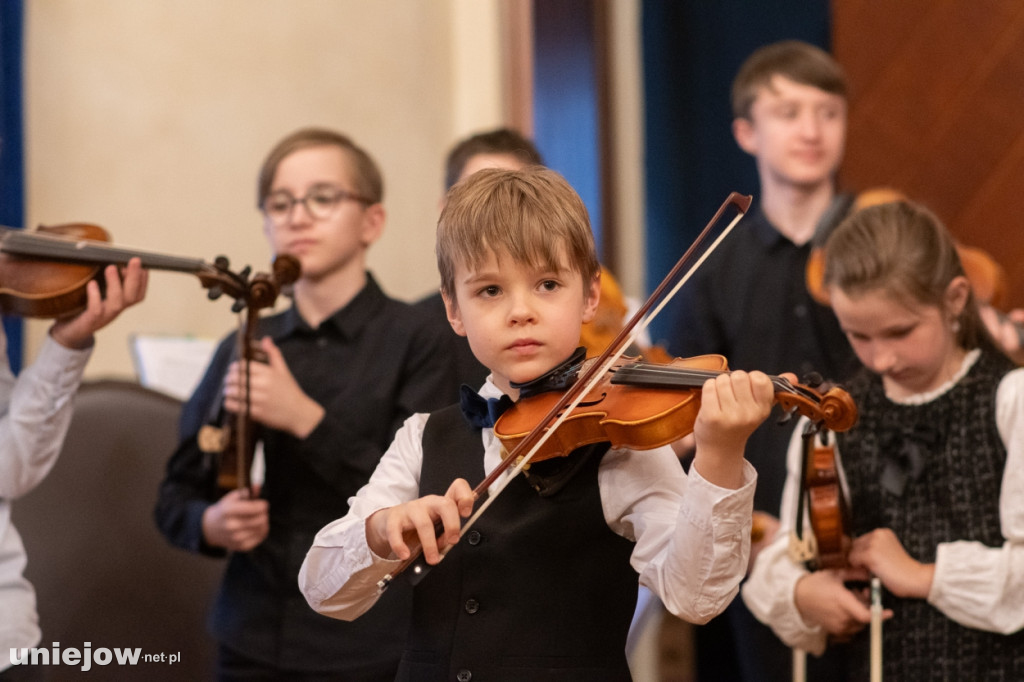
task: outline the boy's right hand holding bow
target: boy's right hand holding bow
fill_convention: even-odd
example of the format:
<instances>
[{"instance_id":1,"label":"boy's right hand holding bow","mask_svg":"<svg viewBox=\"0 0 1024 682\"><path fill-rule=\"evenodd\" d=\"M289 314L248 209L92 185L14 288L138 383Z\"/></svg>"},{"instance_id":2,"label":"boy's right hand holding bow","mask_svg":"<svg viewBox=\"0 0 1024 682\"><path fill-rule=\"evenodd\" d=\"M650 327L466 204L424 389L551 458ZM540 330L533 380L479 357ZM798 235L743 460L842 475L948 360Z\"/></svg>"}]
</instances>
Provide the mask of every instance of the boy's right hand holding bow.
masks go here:
<instances>
[{"instance_id":1,"label":"boy's right hand holding bow","mask_svg":"<svg viewBox=\"0 0 1024 682\"><path fill-rule=\"evenodd\" d=\"M434 565L440 562L442 550L458 542L463 518L468 518L472 513L476 498L467 480L459 478L454 481L444 495L429 495L398 505L375 512L366 520L366 536L370 549L380 557L395 557L404 561L412 555L410 544L422 546L424 557L428 564ZM443 530L439 535L436 525L439 521Z\"/></svg>"}]
</instances>

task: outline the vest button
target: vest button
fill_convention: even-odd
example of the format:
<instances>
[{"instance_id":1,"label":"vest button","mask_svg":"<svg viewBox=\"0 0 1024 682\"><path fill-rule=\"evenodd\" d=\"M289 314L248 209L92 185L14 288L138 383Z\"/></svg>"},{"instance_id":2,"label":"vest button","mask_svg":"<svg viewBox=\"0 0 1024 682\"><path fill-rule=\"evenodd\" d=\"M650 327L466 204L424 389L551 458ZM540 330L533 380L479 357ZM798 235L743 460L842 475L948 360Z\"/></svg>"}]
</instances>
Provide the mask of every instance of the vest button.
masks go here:
<instances>
[{"instance_id":1,"label":"vest button","mask_svg":"<svg viewBox=\"0 0 1024 682\"><path fill-rule=\"evenodd\" d=\"M469 682L472 678L472 672L466 669L463 669L458 671L456 678L459 682Z\"/></svg>"},{"instance_id":2,"label":"vest button","mask_svg":"<svg viewBox=\"0 0 1024 682\"><path fill-rule=\"evenodd\" d=\"M479 602L475 599L470 598L466 601L464 606L465 610L468 614L475 614L479 609Z\"/></svg>"},{"instance_id":3,"label":"vest button","mask_svg":"<svg viewBox=\"0 0 1024 682\"><path fill-rule=\"evenodd\" d=\"M475 546L479 544L481 540L481 534L476 530L471 530L467 535L467 541L470 545Z\"/></svg>"}]
</instances>

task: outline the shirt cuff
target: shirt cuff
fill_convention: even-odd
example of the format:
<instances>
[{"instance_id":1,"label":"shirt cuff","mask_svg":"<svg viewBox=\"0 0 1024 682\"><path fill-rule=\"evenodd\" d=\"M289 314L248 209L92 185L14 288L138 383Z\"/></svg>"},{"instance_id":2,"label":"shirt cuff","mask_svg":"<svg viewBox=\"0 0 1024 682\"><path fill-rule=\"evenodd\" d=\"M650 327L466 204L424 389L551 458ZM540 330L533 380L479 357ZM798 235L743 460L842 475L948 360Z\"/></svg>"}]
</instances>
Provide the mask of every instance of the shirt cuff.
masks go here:
<instances>
[{"instance_id":1,"label":"shirt cuff","mask_svg":"<svg viewBox=\"0 0 1024 682\"><path fill-rule=\"evenodd\" d=\"M85 368L91 356L94 346L82 350L70 349L62 345L47 334L38 354L32 365L33 369L41 380L54 387L61 392L74 392L84 373Z\"/></svg>"},{"instance_id":2,"label":"shirt cuff","mask_svg":"<svg viewBox=\"0 0 1024 682\"><path fill-rule=\"evenodd\" d=\"M746 528L748 533L752 523L753 501L757 478L756 469L745 459L743 465L743 483L738 489L731 489L718 486L704 479L695 467L691 467L688 476L689 481L683 503L686 515L692 522L695 517L685 510L693 509L707 509L713 511L707 518L717 520L716 526L719 530L727 533Z\"/></svg>"}]
</instances>

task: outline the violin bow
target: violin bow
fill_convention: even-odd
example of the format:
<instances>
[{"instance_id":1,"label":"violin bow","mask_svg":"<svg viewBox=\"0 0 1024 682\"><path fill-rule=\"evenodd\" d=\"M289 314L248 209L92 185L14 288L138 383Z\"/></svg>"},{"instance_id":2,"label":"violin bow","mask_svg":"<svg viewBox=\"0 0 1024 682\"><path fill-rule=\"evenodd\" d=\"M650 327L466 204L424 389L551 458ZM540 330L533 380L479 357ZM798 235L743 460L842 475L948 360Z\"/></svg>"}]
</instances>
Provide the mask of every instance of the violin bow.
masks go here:
<instances>
[{"instance_id":1,"label":"violin bow","mask_svg":"<svg viewBox=\"0 0 1024 682\"><path fill-rule=\"evenodd\" d=\"M502 460L473 491L475 500L480 498L515 461L515 466L500 486L493 490L461 528L462 534L472 527L513 478L525 468L539 450L635 340L732 230L749 209L753 197L731 192L702 231L651 295L598 358L593 361L580 377L551 408L532 431L510 452ZM428 569L421 561L421 552L415 552L379 581L378 589L383 592L395 576L414 564L411 580L418 581ZM679 277L730 205L736 206L738 213L714 241L689 268L683 277ZM450 544L439 552L442 558L451 550ZM678 282L672 287L672 282L678 278Z\"/></svg>"},{"instance_id":2,"label":"violin bow","mask_svg":"<svg viewBox=\"0 0 1024 682\"><path fill-rule=\"evenodd\" d=\"M871 615L870 626L870 682L881 682L882 678L882 619L883 611L881 599L881 583L879 577L872 577L870 585L870 611Z\"/></svg>"}]
</instances>

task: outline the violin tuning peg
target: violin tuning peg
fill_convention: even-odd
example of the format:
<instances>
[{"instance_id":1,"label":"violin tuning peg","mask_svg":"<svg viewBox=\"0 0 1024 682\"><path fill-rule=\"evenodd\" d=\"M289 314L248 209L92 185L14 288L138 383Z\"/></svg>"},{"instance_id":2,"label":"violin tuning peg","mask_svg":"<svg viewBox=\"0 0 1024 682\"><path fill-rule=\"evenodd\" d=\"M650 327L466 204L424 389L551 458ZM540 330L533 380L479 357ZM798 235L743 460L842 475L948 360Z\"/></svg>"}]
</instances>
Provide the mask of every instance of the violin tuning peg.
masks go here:
<instances>
[{"instance_id":1,"label":"violin tuning peg","mask_svg":"<svg viewBox=\"0 0 1024 682\"><path fill-rule=\"evenodd\" d=\"M230 266L230 263L228 258L222 255L220 255L215 258L214 262L214 266L221 270L228 270Z\"/></svg>"},{"instance_id":2,"label":"violin tuning peg","mask_svg":"<svg viewBox=\"0 0 1024 682\"><path fill-rule=\"evenodd\" d=\"M215 300L221 296L224 293L222 288L218 285L214 285L209 288L207 295L210 300Z\"/></svg>"},{"instance_id":3,"label":"violin tuning peg","mask_svg":"<svg viewBox=\"0 0 1024 682\"><path fill-rule=\"evenodd\" d=\"M818 372L812 371L805 375L802 380L802 383L806 386L813 388L820 386L823 382L823 377Z\"/></svg>"},{"instance_id":4,"label":"violin tuning peg","mask_svg":"<svg viewBox=\"0 0 1024 682\"><path fill-rule=\"evenodd\" d=\"M247 265L239 272L239 276L244 280L247 280L250 275L252 271L251 266Z\"/></svg>"},{"instance_id":5,"label":"violin tuning peg","mask_svg":"<svg viewBox=\"0 0 1024 682\"><path fill-rule=\"evenodd\" d=\"M232 305L230 310L234 313L238 313L242 311L246 306L246 302L242 299L236 299Z\"/></svg>"}]
</instances>

